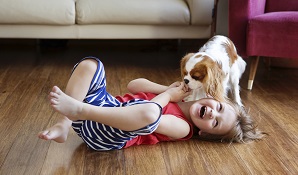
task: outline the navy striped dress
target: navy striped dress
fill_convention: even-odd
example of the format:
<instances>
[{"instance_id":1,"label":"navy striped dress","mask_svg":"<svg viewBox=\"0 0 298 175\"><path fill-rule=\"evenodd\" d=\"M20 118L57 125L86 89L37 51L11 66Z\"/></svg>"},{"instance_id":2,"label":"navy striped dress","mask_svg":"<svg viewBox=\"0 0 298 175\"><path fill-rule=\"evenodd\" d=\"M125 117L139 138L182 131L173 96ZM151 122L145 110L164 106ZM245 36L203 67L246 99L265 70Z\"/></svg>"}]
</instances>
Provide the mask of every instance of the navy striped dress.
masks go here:
<instances>
[{"instance_id":1,"label":"navy striped dress","mask_svg":"<svg viewBox=\"0 0 298 175\"><path fill-rule=\"evenodd\" d=\"M99 151L104 151L111 150L120 149L124 147L126 142L133 139L139 135L146 135L150 134L155 131L159 124L162 110L161 106L155 102L160 108L160 116L155 122L148 125L144 127L134 131L125 131L115 128L96 122L88 120L80 120L72 122L72 127L76 133L80 136L87 145L89 147L94 150ZM113 96L109 94L106 90L106 79L105 74L104 67L102 63L98 58L94 57L85 57L78 63L75 65L73 71L74 71L78 64L82 61L86 59L93 59L98 62L98 66L95 74L90 85L88 92L83 102L93 105L101 107L119 107L128 106L147 103L154 103L147 100L135 99L122 103Z\"/></svg>"}]
</instances>

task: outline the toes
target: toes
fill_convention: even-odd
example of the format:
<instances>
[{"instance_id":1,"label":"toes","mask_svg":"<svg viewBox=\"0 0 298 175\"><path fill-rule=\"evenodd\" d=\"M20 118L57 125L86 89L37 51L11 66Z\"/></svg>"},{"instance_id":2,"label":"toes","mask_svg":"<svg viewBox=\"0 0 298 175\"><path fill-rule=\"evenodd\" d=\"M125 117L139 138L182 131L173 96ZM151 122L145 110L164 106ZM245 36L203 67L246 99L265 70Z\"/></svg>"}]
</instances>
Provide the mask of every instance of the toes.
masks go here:
<instances>
[{"instance_id":1,"label":"toes","mask_svg":"<svg viewBox=\"0 0 298 175\"><path fill-rule=\"evenodd\" d=\"M45 130L47 131L43 131L38 134L38 137L41 139L48 140L47 135L49 132L50 131Z\"/></svg>"},{"instance_id":2,"label":"toes","mask_svg":"<svg viewBox=\"0 0 298 175\"><path fill-rule=\"evenodd\" d=\"M48 100L50 101L50 104L58 104L59 99L59 95L53 92L50 92L48 96Z\"/></svg>"},{"instance_id":3,"label":"toes","mask_svg":"<svg viewBox=\"0 0 298 175\"><path fill-rule=\"evenodd\" d=\"M54 86L52 89L52 92L59 94L61 94L62 91L61 90L58 86Z\"/></svg>"},{"instance_id":4,"label":"toes","mask_svg":"<svg viewBox=\"0 0 298 175\"><path fill-rule=\"evenodd\" d=\"M57 93L53 92L50 92L48 96L50 99L54 97L57 97Z\"/></svg>"},{"instance_id":5,"label":"toes","mask_svg":"<svg viewBox=\"0 0 298 175\"><path fill-rule=\"evenodd\" d=\"M53 105L57 105L59 102L55 99L50 99L50 104Z\"/></svg>"},{"instance_id":6,"label":"toes","mask_svg":"<svg viewBox=\"0 0 298 175\"><path fill-rule=\"evenodd\" d=\"M49 99L51 103L57 104L58 102L59 96L60 95L55 92L50 92L48 96L48 100Z\"/></svg>"}]
</instances>

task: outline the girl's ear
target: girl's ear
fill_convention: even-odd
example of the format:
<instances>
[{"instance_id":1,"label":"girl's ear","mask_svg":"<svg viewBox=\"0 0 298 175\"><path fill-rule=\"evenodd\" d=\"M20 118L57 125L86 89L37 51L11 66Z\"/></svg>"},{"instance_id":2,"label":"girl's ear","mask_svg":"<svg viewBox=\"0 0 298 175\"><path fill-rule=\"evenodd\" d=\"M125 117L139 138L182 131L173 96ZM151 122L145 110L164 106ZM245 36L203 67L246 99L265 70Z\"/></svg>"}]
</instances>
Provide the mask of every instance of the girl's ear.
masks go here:
<instances>
[{"instance_id":1,"label":"girl's ear","mask_svg":"<svg viewBox=\"0 0 298 175\"><path fill-rule=\"evenodd\" d=\"M207 133L201 130L198 132L199 136L206 136L207 134Z\"/></svg>"},{"instance_id":2,"label":"girl's ear","mask_svg":"<svg viewBox=\"0 0 298 175\"><path fill-rule=\"evenodd\" d=\"M205 137L208 136L208 133L201 130L198 132L199 136Z\"/></svg>"}]
</instances>

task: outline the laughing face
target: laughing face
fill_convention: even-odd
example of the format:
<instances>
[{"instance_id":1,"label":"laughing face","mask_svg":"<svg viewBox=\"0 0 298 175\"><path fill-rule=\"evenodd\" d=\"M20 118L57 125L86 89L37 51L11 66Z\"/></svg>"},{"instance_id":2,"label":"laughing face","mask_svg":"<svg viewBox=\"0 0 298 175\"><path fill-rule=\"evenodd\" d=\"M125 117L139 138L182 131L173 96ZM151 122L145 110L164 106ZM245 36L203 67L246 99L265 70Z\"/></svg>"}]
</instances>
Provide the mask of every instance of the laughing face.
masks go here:
<instances>
[{"instance_id":1,"label":"laughing face","mask_svg":"<svg viewBox=\"0 0 298 175\"><path fill-rule=\"evenodd\" d=\"M232 129L235 124L236 120L236 114L234 109L230 105L226 103L222 103L217 101L212 98L205 98L199 100L193 104L190 108L190 113L191 119L195 125L199 128L201 132L218 135L222 135L226 134Z\"/></svg>"}]
</instances>

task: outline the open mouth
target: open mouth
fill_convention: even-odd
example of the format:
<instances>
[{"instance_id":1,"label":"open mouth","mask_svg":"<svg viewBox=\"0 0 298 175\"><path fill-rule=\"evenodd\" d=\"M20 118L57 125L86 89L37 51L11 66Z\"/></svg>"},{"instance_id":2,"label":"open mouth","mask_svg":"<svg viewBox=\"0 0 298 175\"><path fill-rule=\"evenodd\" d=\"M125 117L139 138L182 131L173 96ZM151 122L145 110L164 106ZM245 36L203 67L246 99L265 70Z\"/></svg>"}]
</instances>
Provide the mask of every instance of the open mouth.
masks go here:
<instances>
[{"instance_id":1,"label":"open mouth","mask_svg":"<svg viewBox=\"0 0 298 175\"><path fill-rule=\"evenodd\" d=\"M207 109L207 107L206 106L202 106L200 110L200 117L203 119L205 115L205 113Z\"/></svg>"}]
</instances>

